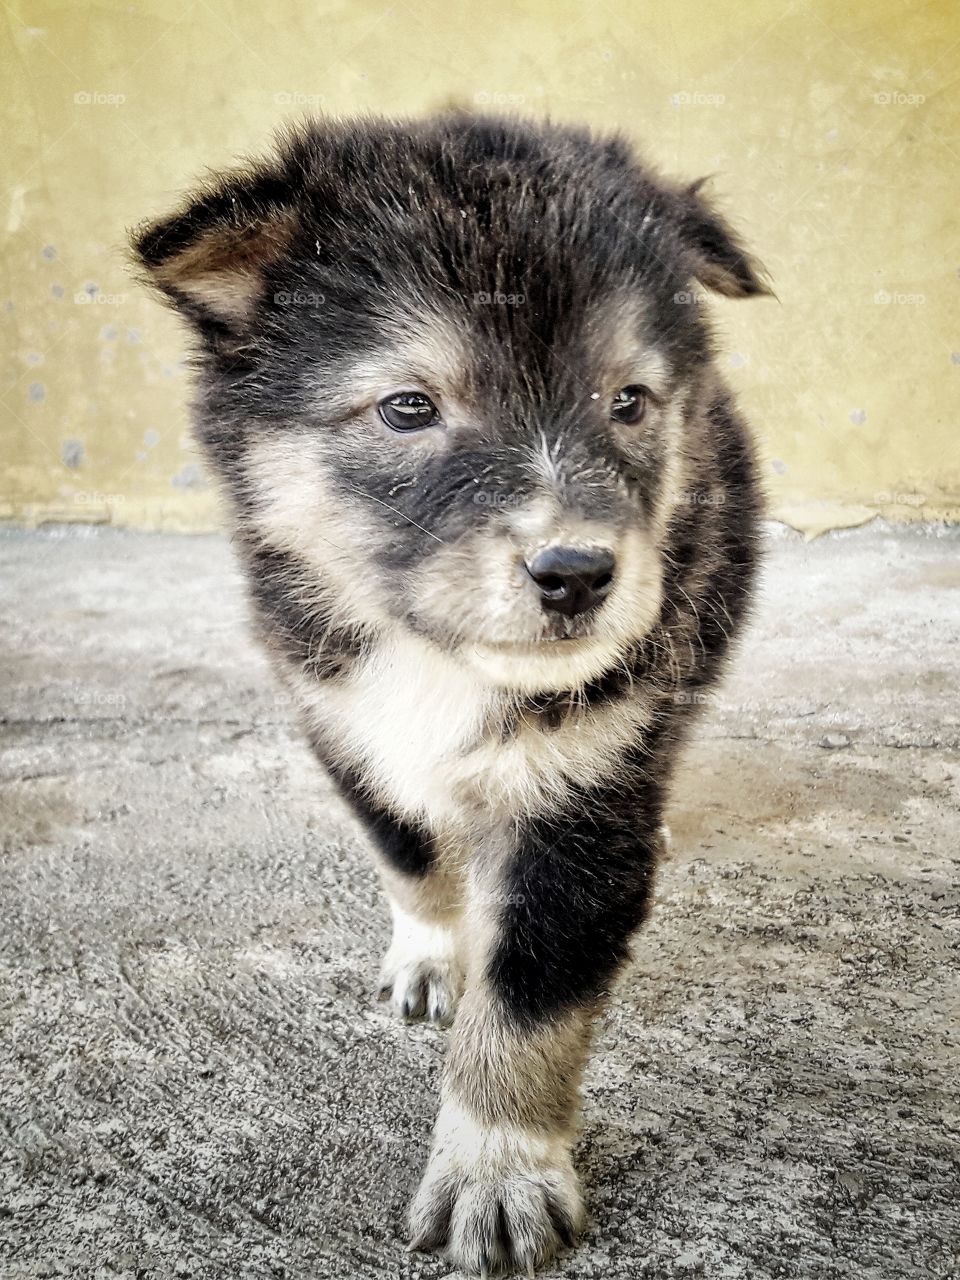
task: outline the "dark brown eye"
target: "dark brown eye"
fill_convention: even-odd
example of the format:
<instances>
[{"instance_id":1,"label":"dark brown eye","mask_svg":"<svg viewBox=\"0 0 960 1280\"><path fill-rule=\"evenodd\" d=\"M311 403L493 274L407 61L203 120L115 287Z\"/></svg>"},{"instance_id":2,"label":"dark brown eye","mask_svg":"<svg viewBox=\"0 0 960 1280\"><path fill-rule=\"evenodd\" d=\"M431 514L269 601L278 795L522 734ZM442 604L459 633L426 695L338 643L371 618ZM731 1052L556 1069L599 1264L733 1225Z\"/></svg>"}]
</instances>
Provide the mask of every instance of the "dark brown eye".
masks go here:
<instances>
[{"instance_id":1,"label":"dark brown eye","mask_svg":"<svg viewBox=\"0 0 960 1280\"><path fill-rule=\"evenodd\" d=\"M379 403L378 408L382 421L392 429L399 432L406 432L419 430L440 423L438 410L430 398L420 392L400 392L387 397Z\"/></svg>"},{"instance_id":2,"label":"dark brown eye","mask_svg":"<svg viewBox=\"0 0 960 1280\"><path fill-rule=\"evenodd\" d=\"M613 401L611 408L611 415L614 420L623 424L632 425L641 422L645 414L648 394L647 388L637 385L632 385L620 389Z\"/></svg>"}]
</instances>

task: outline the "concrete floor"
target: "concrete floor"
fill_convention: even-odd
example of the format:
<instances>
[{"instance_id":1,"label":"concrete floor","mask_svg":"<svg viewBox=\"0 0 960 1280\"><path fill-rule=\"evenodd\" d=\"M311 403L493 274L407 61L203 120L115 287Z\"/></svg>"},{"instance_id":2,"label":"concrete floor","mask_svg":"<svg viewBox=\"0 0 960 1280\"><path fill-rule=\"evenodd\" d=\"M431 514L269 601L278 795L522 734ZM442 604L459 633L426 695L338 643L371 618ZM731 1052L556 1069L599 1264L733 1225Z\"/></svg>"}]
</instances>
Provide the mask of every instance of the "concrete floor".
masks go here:
<instances>
[{"instance_id":1,"label":"concrete floor","mask_svg":"<svg viewBox=\"0 0 960 1280\"><path fill-rule=\"evenodd\" d=\"M0 536L4 700L0 765L0 1277L443 1277L443 1260L404 1252L403 1212L425 1158L444 1046L439 1032L397 1024L370 994L388 923L358 832L310 758L247 630L237 577L224 541L77 529ZM606 1020L588 1078L580 1163L593 1222L586 1241L550 1274L584 1280L955 1277L960 1275L958 1071L960 535L874 528L805 544L791 535L774 536L761 605L732 677L713 703L675 788L672 857L662 870L656 909Z\"/></svg>"}]
</instances>

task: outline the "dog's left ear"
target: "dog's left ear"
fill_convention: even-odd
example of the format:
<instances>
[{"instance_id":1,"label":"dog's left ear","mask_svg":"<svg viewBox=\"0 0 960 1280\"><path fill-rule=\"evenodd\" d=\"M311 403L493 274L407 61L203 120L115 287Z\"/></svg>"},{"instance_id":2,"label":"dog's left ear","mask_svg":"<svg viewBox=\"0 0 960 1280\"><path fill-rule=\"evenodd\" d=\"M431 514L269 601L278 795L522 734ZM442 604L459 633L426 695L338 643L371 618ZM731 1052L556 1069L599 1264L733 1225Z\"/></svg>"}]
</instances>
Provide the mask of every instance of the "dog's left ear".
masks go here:
<instances>
[{"instance_id":1,"label":"dog's left ear","mask_svg":"<svg viewBox=\"0 0 960 1280\"><path fill-rule=\"evenodd\" d=\"M765 279L763 269L744 248L737 235L722 216L715 211L701 194L701 189L709 179L703 178L675 194L676 210L679 214L681 237L691 257L691 274L705 286L728 297L773 296Z\"/></svg>"},{"instance_id":2,"label":"dog's left ear","mask_svg":"<svg viewBox=\"0 0 960 1280\"><path fill-rule=\"evenodd\" d=\"M266 283L266 272L286 251L296 231L297 221L281 174L264 167L219 178L175 214L135 230L131 238L137 263L148 270L151 281L201 330L215 329L241 335L247 331Z\"/></svg>"}]
</instances>

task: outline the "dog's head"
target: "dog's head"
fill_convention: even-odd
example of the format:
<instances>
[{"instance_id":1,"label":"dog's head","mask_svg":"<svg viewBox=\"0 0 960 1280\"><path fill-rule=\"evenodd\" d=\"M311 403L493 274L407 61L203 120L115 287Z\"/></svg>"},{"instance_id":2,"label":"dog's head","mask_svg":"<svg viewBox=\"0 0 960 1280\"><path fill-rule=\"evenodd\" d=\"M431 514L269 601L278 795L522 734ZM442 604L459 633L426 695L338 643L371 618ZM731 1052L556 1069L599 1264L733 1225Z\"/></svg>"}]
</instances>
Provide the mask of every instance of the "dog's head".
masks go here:
<instances>
[{"instance_id":1,"label":"dog's head","mask_svg":"<svg viewBox=\"0 0 960 1280\"><path fill-rule=\"evenodd\" d=\"M191 321L200 340L200 433L249 529L308 564L329 610L355 627L406 627L457 655L503 687L527 692L572 687L609 669L652 625L660 609L664 531L685 484L690 424L702 416L711 378L711 342L696 283L734 297L765 292L756 268L696 187L673 187L641 168L625 144L564 128L451 116L420 123L320 124L284 138L274 158L214 182L180 213L136 234L135 251L155 282Z\"/></svg>"}]
</instances>

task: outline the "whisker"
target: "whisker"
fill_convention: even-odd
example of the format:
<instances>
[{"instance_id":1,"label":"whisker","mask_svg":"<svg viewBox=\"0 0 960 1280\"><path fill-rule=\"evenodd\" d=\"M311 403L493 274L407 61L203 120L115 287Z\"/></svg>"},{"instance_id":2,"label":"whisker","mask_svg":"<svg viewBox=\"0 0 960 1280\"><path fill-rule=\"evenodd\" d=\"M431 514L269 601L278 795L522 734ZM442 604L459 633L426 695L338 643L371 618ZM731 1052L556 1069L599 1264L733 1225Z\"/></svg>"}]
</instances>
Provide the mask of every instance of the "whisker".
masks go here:
<instances>
[{"instance_id":1,"label":"whisker","mask_svg":"<svg viewBox=\"0 0 960 1280\"><path fill-rule=\"evenodd\" d=\"M352 486L346 486L354 493L367 498L392 511L406 521L443 545L444 540L392 505L362 489Z\"/></svg>"}]
</instances>

